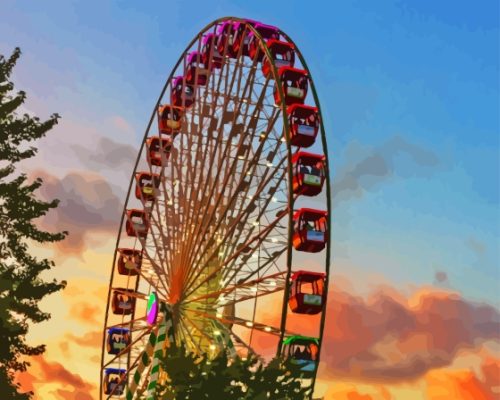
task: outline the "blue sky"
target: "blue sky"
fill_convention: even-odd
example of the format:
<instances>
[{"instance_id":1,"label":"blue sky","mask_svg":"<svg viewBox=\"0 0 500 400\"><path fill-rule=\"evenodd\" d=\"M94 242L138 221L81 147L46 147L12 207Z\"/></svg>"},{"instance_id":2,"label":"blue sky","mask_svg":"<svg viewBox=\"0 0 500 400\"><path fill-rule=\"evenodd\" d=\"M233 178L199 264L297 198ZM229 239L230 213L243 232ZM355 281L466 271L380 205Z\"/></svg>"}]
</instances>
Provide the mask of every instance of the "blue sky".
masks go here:
<instances>
[{"instance_id":1,"label":"blue sky","mask_svg":"<svg viewBox=\"0 0 500 400\"><path fill-rule=\"evenodd\" d=\"M193 36L212 20L225 15L247 17L278 26L293 38L306 58L316 84L325 118L334 181L349 175L354 167L371 155L381 156L387 168L383 175L367 173L359 177L359 191L334 205L334 269L337 274L356 277L360 290L374 282L386 280L402 288L433 283L436 271L445 271L449 280L442 283L473 298L498 303L499 275L499 92L499 6L497 1L474 3L445 1L350 1L334 2L274 1L212 1L90 2L36 2L3 0L0 14L0 54L7 54L17 45L24 53L14 77L18 87L28 92L28 108L43 117L56 111L75 125L84 126L102 135L138 145L159 92L173 65ZM111 116L123 116L134 133L125 138L108 123ZM57 150L63 152L72 139L72 131L66 131ZM44 166L50 171L63 166L55 164Z\"/></svg>"}]
</instances>

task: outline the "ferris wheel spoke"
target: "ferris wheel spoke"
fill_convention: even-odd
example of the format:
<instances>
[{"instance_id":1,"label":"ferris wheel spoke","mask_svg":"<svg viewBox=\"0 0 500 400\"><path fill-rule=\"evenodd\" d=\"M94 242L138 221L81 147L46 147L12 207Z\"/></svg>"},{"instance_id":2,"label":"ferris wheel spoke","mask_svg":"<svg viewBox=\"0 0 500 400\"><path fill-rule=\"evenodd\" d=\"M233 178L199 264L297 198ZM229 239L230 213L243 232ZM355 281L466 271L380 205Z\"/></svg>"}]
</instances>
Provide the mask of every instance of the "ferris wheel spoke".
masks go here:
<instances>
[{"instance_id":1,"label":"ferris wheel spoke","mask_svg":"<svg viewBox=\"0 0 500 400\"><path fill-rule=\"evenodd\" d=\"M197 341L196 339L191 332L192 329L190 329L191 323L186 319L188 318L183 318L185 319L180 320L179 326L179 330L184 338L184 343L191 343L195 353L198 354L202 354L203 350L201 346L200 345L200 340ZM193 329L196 330L196 328Z\"/></svg>"},{"instance_id":2,"label":"ferris wheel spoke","mask_svg":"<svg viewBox=\"0 0 500 400\"><path fill-rule=\"evenodd\" d=\"M251 281L249 281L230 286L227 286L217 291L190 299L189 297L185 300L184 304L188 304L194 302L198 302L205 299L210 298L219 299L223 295L225 296L239 290L246 289L250 289L255 285L263 284L261 288L263 292L262 295L270 293L274 291L282 290L284 287L284 283L283 279L286 274L286 271L267 276ZM267 292L266 289L270 289Z\"/></svg>"},{"instance_id":3,"label":"ferris wheel spoke","mask_svg":"<svg viewBox=\"0 0 500 400\"><path fill-rule=\"evenodd\" d=\"M194 248L188 261L190 263L192 263L195 256L204 253L200 246L207 243L207 241L202 241L201 238L207 236L209 227L213 221L216 211L218 211L218 206L224 195L224 190L221 190L209 215L207 215L208 208L206 208L199 227L204 226L204 228L198 230L198 234L192 238L191 243L194 243ZM212 230L213 233L215 233L223 220L224 217L234 198L237 194L237 191L230 199L226 208L221 211L221 216L218 222ZM230 173L226 173L225 178L221 186L223 188L227 188L229 179L233 175ZM230 168L229 172L234 171L238 163L237 157L236 156L231 164L227 164ZM240 135L240 140L238 144L238 148L241 148L244 139L243 135ZM245 178L243 173L240 182ZM214 185L212 188L211 193L213 193ZM227 152L223 153L227 155Z\"/></svg>"},{"instance_id":4,"label":"ferris wheel spoke","mask_svg":"<svg viewBox=\"0 0 500 400\"><path fill-rule=\"evenodd\" d=\"M193 221L193 217L197 213L190 210L196 211L195 210L199 209L199 191L194 196L194 183L195 179L191 179L192 183L190 191L190 197L186 196L184 202L188 201L188 206L184 207L190 212L185 212L186 220L183 224L185 228L190 228ZM203 146L203 135L201 134L199 135L200 141L197 147L198 150L204 148L204 152L203 161L205 160L209 146ZM194 175L196 168L196 164L192 167L188 168L189 174ZM184 246L184 251L180 258L185 258L186 254L189 250L188 246ZM218 146L218 142L215 143L215 149ZM196 157L195 163L198 161L199 157ZM208 171L207 176L210 176L210 171ZM209 142L208 139L208 134L207 137L207 142ZM200 176L200 180L201 180L203 176ZM214 107L214 112L216 111ZM184 259L183 262L185 264ZM194 178L194 176L191 177Z\"/></svg>"},{"instance_id":5,"label":"ferris wheel spoke","mask_svg":"<svg viewBox=\"0 0 500 400\"><path fill-rule=\"evenodd\" d=\"M235 222L235 228L234 232L231 228L227 230L237 237L238 237L243 233L243 229L249 225L247 224L241 224L242 217L248 213L253 211L252 208L257 208L256 206L252 207L260 198L261 194L275 176L270 173L269 177L263 176L259 186L255 189L255 193L251 196L249 206L242 201L242 203L238 213L239 216ZM251 224L249 234L250 236L256 226L260 226L260 220L265 215L272 198L272 193L264 203L263 207L259 207L259 213L253 218L255 222ZM227 246L229 254L233 252L238 242L234 241ZM278 178L278 184L284 179L284 172ZM282 160L277 167L277 171L281 167L284 161ZM244 205L248 208L243 209ZM246 218L249 219L250 215ZM248 192L244 192L245 195ZM257 225L254 223L257 222Z\"/></svg>"},{"instance_id":6,"label":"ferris wheel spoke","mask_svg":"<svg viewBox=\"0 0 500 400\"><path fill-rule=\"evenodd\" d=\"M235 332L231 331L230 335L233 339L234 342L238 344L246 350L247 350L247 355L251 354L262 360L262 359L254 349L248 344L238 335Z\"/></svg>"},{"instance_id":7,"label":"ferris wheel spoke","mask_svg":"<svg viewBox=\"0 0 500 400\"><path fill-rule=\"evenodd\" d=\"M244 248L256 242L260 244L267 234L270 231L277 225L280 220L285 214L283 214L276 219L273 223L266 227L263 231L249 239L242 247L241 249L235 252L232 256L227 259L217 267L216 267L214 271L209 273L207 277L203 279L193 288L190 286L186 287L186 293L183 297L183 299L187 298L202 285L214 278L217 273L223 270L226 265L240 254ZM207 258L209 261L216 255L213 251ZM197 277L192 283L193 285L196 281L196 279L200 277L199 273Z\"/></svg>"},{"instance_id":8,"label":"ferris wheel spoke","mask_svg":"<svg viewBox=\"0 0 500 400\"><path fill-rule=\"evenodd\" d=\"M204 127L198 132L196 132L198 141L194 157L195 161L192 164L192 158L190 158L189 164L187 181L191 182L187 189L187 198L189 199L187 203L184 207L187 211L185 213L185 219L183 223L184 229L187 229L189 233L192 230L194 209L195 210L199 204L199 194L196 190L196 181L204 181L204 168L200 168L198 165L198 161L201 166L205 165L210 148L208 140L204 146L202 132L208 127L202 126L205 124L212 118L211 114L206 113L206 107L209 90L207 89L204 94L203 104L198 107L198 115L199 127ZM187 134L191 137L195 134L194 117L193 115L191 127L191 131ZM185 245L181 254L181 259L185 259L186 246ZM200 176L198 178L194 173L198 171Z\"/></svg>"},{"instance_id":9,"label":"ferris wheel spoke","mask_svg":"<svg viewBox=\"0 0 500 400\"><path fill-rule=\"evenodd\" d=\"M118 323L111 325L107 325L107 328L122 328L128 326L130 326L136 323L143 322L145 325L146 323L146 317L142 317L138 318L134 318L130 320L124 322Z\"/></svg>"},{"instance_id":10,"label":"ferris wheel spoke","mask_svg":"<svg viewBox=\"0 0 500 400\"><path fill-rule=\"evenodd\" d=\"M213 212L216 210L224 192L224 189L229 179L230 173L235 167L235 163L230 164L226 160L231 147L232 141L228 139L226 146L220 153L219 163L216 175L210 188L207 198L212 198L215 189L218 185L220 172L222 171L222 163L225 162L226 166L224 176L225 176L224 181L220 186L222 189L212 208L212 213L208 214L209 206L206 207L199 223L198 227L190 241L192 243L196 243L199 239L201 237L207 234L206 229L200 230L202 226L208 227L207 219L208 217L213 218ZM233 113L233 125L235 122L236 116L239 115L242 103L240 100L237 107ZM221 138L223 133L224 123L221 123L219 127L218 138ZM240 133L240 138L238 146L241 146L244 139L244 135ZM247 79L247 85L244 90L243 97L247 88L251 83L253 79ZM228 97L226 93L225 105L227 108ZM201 192L206 193L206 185ZM191 257L197 250L199 249L195 249L191 253ZM209 169L212 168L210 164Z\"/></svg>"},{"instance_id":11,"label":"ferris wheel spoke","mask_svg":"<svg viewBox=\"0 0 500 400\"><path fill-rule=\"evenodd\" d=\"M220 131L220 134L221 134L222 130ZM234 82L234 79L233 79L233 82ZM190 214L192 214L191 212ZM186 265L186 263L184 263ZM221 127L223 127L221 126ZM234 76L233 76L234 77ZM222 128L221 129L222 129ZM220 135L219 135L220 136Z\"/></svg>"},{"instance_id":12,"label":"ferris wheel spoke","mask_svg":"<svg viewBox=\"0 0 500 400\"><path fill-rule=\"evenodd\" d=\"M141 241L141 245L143 249L143 253L149 261L152 268L158 278L158 282L160 283L164 290L164 294L168 296L168 289L165 280L161 278L166 276L168 280L168 270L159 266L157 262L152 258L143 241ZM156 251L156 255L159 259L161 265L165 266L165 261L162 256L161 252ZM153 238L155 249L159 249L161 248L154 234L149 235ZM146 276L144 272L140 270L140 274L148 283L152 284L152 281ZM161 289L157 287L159 285L153 285L160 293ZM163 246L165 243L161 234Z\"/></svg>"},{"instance_id":13,"label":"ferris wheel spoke","mask_svg":"<svg viewBox=\"0 0 500 400\"><path fill-rule=\"evenodd\" d=\"M188 315L190 311L191 312L195 314L201 315L200 313L195 311L196 310L187 310L185 311L189 311L184 313L185 320L197 331L198 331L201 336L206 340L211 343L214 341L213 337L207 333L204 329L199 327L193 318ZM210 314L205 314L208 315Z\"/></svg>"},{"instance_id":14,"label":"ferris wheel spoke","mask_svg":"<svg viewBox=\"0 0 500 400\"><path fill-rule=\"evenodd\" d=\"M188 293L185 297L186 298L195 290L205 283L212 279L228 265L231 261L236 260L238 256L244 252L252 251L250 245L257 241L257 246L260 245L270 231L277 225L279 221L284 215L284 213L257 234L249 238L244 242L240 244L239 249L234 252L230 255L212 272L203 280L198 285L193 291L187 291L197 281L208 264L217 254L224 240L232 233L229 230L226 237L222 238L220 243L207 255L205 264L198 268L198 272L186 287L185 291Z\"/></svg>"},{"instance_id":15,"label":"ferris wheel spoke","mask_svg":"<svg viewBox=\"0 0 500 400\"><path fill-rule=\"evenodd\" d=\"M271 191L270 194L265 201L262 207L260 207L258 214L254 218L254 222L250 225L244 225L248 228L249 227L247 234L243 242L249 239L249 238L257 227L261 228L262 224L259 222L266 214L267 208L272 200L272 195L275 193ZM259 197L264 188L268 185L270 181L274 176L270 175L267 181L264 181L256 191L252 199L254 202ZM236 249L236 246L241 247L242 243L234 242L228 246L228 254L233 254ZM233 225L238 228L240 223L241 217L245 214L240 211L240 216ZM284 178L284 172L278 178L277 187ZM281 209L276 216L282 217L283 212ZM243 229L240 229L237 233L240 237L243 233ZM273 225L273 220L268 220L268 226ZM228 233L233 235L234 231L229 228ZM246 251L250 251L250 249L245 249ZM269 230L268 233L272 233Z\"/></svg>"},{"instance_id":16,"label":"ferris wheel spoke","mask_svg":"<svg viewBox=\"0 0 500 400\"><path fill-rule=\"evenodd\" d=\"M225 125L231 121L227 120L227 116L225 115L225 111L229 105L231 97L226 91L223 95L224 99L224 103L220 106L216 107L219 111L219 118L221 122L219 126L217 138L217 144L222 142L223 133ZM227 145L224 151L218 152L219 156L218 158L219 164L217 170L219 171L223 169L221 163L225 162L227 157L227 152L230 147L231 143L229 140L230 138L226 142ZM236 123L236 119L240 113L242 102L238 101L237 107L235 109L231 114L232 124ZM251 83L251 79L247 79L247 83L245 87L243 95L237 98L244 97L248 86ZM243 76L241 68L238 81L240 81ZM205 185L202 189L203 193L207 191L207 186ZM212 164L210 164L208 169L211 169ZM216 179L212 182L216 183ZM208 138L212 138L209 135ZM234 103L234 97L233 100Z\"/></svg>"},{"instance_id":17,"label":"ferris wheel spoke","mask_svg":"<svg viewBox=\"0 0 500 400\"><path fill-rule=\"evenodd\" d=\"M226 214L227 211L231 206L235 199L235 196L239 193L234 193L233 196L226 202L228 203L225 209L220 210L221 214L220 219L219 217L219 222L223 219ZM207 221L202 221L207 225L205 226L209 226L213 220L216 209L218 212L217 206L220 200L220 198L216 200L216 202L212 213L209 217L210 219ZM191 254L195 255L196 254L203 253L202 251L198 251L198 249L197 249ZM242 182L245 177L244 174L241 174L240 182ZM219 224L217 224L215 228L213 229L214 233L218 228ZM202 242L198 240L195 240L200 238L198 236L194 241L194 243L198 242ZM205 231L199 233L207 234L205 233L207 233L206 229ZM240 187L237 185L233 185L237 188ZM221 196L219 197L223 197L221 192Z\"/></svg>"},{"instance_id":18,"label":"ferris wheel spoke","mask_svg":"<svg viewBox=\"0 0 500 400\"><path fill-rule=\"evenodd\" d=\"M205 312L192 309L193 310L189 310L191 313L200 315L202 317L208 319L215 319L220 322L224 324L238 325L247 329L252 329L269 334L274 335L281 335L281 330L268 324L259 323L252 320L246 319L240 317L223 315L214 315ZM289 335L293 335L295 334L289 331L285 331L285 334Z\"/></svg>"},{"instance_id":19,"label":"ferris wheel spoke","mask_svg":"<svg viewBox=\"0 0 500 400\"><path fill-rule=\"evenodd\" d=\"M238 282L246 282L257 274L264 273L262 274L266 275L270 268L274 265L276 266L275 261L286 251L287 247L281 248L270 254L269 258L263 262L259 262L255 268L251 268L250 272L243 271L243 266L248 266L248 259L243 259L241 265L237 266L232 265L228 267L222 277L226 281L231 282L237 278L238 274L243 275L242 277L238 277ZM280 274L284 272L279 269L281 268L276 268L279 272L276 274Z\"/></svg>"}]
</instances>

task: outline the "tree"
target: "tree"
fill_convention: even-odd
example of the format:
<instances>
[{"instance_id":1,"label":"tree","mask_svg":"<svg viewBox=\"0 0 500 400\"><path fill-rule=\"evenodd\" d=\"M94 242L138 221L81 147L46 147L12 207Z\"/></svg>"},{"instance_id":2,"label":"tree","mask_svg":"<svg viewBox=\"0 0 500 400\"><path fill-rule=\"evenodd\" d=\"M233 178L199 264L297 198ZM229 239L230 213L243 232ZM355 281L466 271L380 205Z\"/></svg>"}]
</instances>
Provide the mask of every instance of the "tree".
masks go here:
<instances>
[{"instance_id":1,"label":"tree","mask_svg":"<svg viewBox=\"0 0 500 400\"><path fill-rule=\"evenodd\" d=\"M229 358L224 351L210 360L206 355L198 356L188 351L183 344L179 346L170 346L161 362L162 370L167 374L169 381L158 385L156 395L159 400L173 400L177 399L196 400L222 400L303 400L309 398L310 390L301 386L301 373L298 366L286 360L275 358L267 364L262 363L257 357L251 356L245 359L239 357Z\"/></svg>"},{"instance_id":2,"label":"tree","mask_svg":"<svg viewBox=\"0 0 500 400\"><path fill-rule=\"evenodd\" d=\"M29 364L25 356L29 356L43 354L45 345L31 346L25 340L31 323L38 323L50 318L50 314L39 310L38 302L47 295L62 289L67 283L54 280L50 282L43 281L39 274L54 267L54 262L47 259L38 259L30 254L28 244L30 240L40 243L60 241L66 236L67 232L51 233L40 230L35 221L57 206L58 200L47 202L36 199L35 191L43 184L40 178L29 184L26 174L15 171L18 163L34 156L38 150L27 143L41 138L56 125L59 117L56 113L45 121L25 114L21 116L15 111L25 102L26 94L21 91L13 94L14 84L8 80L21 53L18 47L8 59L0 55L0 394L2 399L28 400L33 393L18 393L19 385L15 383L15 374L25 370Z\"/></svg>"}]
</instances>

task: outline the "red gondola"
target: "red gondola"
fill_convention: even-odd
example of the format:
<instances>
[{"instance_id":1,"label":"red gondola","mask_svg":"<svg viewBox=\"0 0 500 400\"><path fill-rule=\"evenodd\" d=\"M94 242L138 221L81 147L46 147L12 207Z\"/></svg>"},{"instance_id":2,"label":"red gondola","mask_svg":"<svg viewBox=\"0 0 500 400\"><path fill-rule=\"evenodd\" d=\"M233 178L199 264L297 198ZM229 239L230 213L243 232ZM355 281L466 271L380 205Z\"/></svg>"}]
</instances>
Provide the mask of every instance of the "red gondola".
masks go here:
<instances>
[{"instance_id":1,"label":"red gondola","mask_svg":"<svg viewBox=\"0 0 500 400\"><path fill-rule=\"evenodd\" d=\"M250 48L248 46L250 43L250 35L252 32L248 26L249 25L254 26L252 27L258 26L259 22L252 19L246 19L246 24L242 23L237 23L234 36L233 45L233 51L236 56L238 55L241 47L241 56L248 56Z\"/></svg>"},{"instance_id":2,"label":"red gondola","mask_svg":"<svg viewBox=\"0 0 500 400\"><path fill-rule=\"evenodd\" d=\"M195 51L188 54L186 67L185 70L185 77L188 84L206 85L208 78L209 74L209 70L206 68L206 64L203 63L203 58L201 52Z\"/></svg>"},{"instance_id":3,"label":"red gondola","mask_svg":"<svg viewBox=\"0 0 500 400\"><path fill-rule=\"evenodd\" d=\"M313 209L301 208L293 215L294 224L293 245L296 250L301 251L315 253L324 249L327 242L327 212Z\"/></svg>"},{"instance_id":4,"label":"red gondola","mask_svg":"<svg viewBox=\"0 0 500 400\"><path fill-rule=\"evenodd\" d=\"M134 276L138 275L142 265L142 251L128 248L119 248L118 251L119 255L117 265L118 271L120 275Z\"/></svg>"},{"instance_id":5,"label":"red gondola","mask_svg":"<svg viewBox=\"0 0 500 400\"><path fill-rule=\"evenodd\" d=\"M285 105L299 104L303 104L304 101L307 94L308 86L308 77L306 71L290 67L281 67L278 71L278 75L282 83L285 97ZM274 89L275 104L280 105L281 101L278 89L277 88L277 84L275 84Z\"/></svg>"},{"instance_id":6,"label":"red gondola","mask_svg":"<svg viewBox=\"0 0 500 400\"><path fill-rule=\"evenodd\" d=\"M147 159L149 164L157 166L163 166L169 158L172 147L172 141L170 137L162 138L155 136L149 138L146 140L147 152Z\"/></svg>"},{"instance_id":7,"label":"red gondola","mask_svg":"<svg viewBox=\"0 0 500 400\"><path fill-rule=\"evenodd\" d=\"M173 135L177 134L180 130L182 125L183 114L183 110L182 108L169 105L160 105L157 112L158 120L158 124L160 133L165 134Z\"/></svg>"},{"instance_id":8,"label":"red gondola","mask_svg":"<svg viewBox=\"0 0 500 400\"><path fill-rule=\"evenodd\" d=\"M274 63L278 69L282 67L294 67L295 57L295 48L293 44L273 39L267 40L267 45L271 54L272 54ZM262 63L262 72L266 77L271 78L272 76L271 68L271 64L266 56L264 57Z\"/></svg>"},{"instance_id":9,"label":"red gondola","mask_svg":"<svg viewBox=\"0 0 500 400\"><path fill-rule=\"evenodd\" d=\"M136 209L129 209L126 213L126 232L128 236L135 237L146 237L149 229L149 221L146 212L142 210Z\"/></svg>"},{"instance_id":10,"label":"red gondola","mask_svg":"<svg viewBox=\"0 0 500 400\"><path fill-rule=\"evenodd\" d=\"M294 273L291 278L291 285L289 301L289 305L292 312L302 314L317 314L322 311L325 300L325 285L326 275L323 273L310 272L301 270Z\"/></svg>"},{"instance_id":11,"label":"red gondola","mask_svg":"<svg viewBox=\"0 0 500 400\"><path fill-rule=\"evenodd\" d=\"M195 99L195 94L193 86L185 83L184 77L178 76L173 79L171 91L171 101L172 105L179 107L190 107L194 103Z\"/></svg>"},{"instance_id":12,"label":"red gondola","mask_svg":"<svg viewBox=\"0 0 500 400\"><path fill-rule=\"evenodd\" d=\"M240 51L241 46L241 56L249 56L249 50L248 46L249 42L249 35L252 31L248 28L248 24L255 27L258 22L253 20L247 19L247 24L243 23L235 23L235 29L234 38L232 46L232 52L237 56Z\"/></svg>"},{"instance_id":13,"label":"red gondola","mask_svg":"<svg viewBox=\"0 0 500 400\"><path fill-rule=\"evenodd\" d=\"M279 29L273 26L257 23L255 26L255 30L259 33L264 41L277 40L279 39ZM257 60L262 61L264 53L260 48L259 42L253 32L250 32L248 42L248 55L253 59L257 54Z\"/></svg>"},{"instance_id":14,"label":"red gondola","mask_svg":"<svg viewBox=\"0 0 500 400\"><path fill-rule=\"evenodd\" d=\"M290 128L290 143L295 146L302 147L309 147L314 144L317 135L319 130L320 120L318 110L318 108L299 104L295 104L287 108L288 117Z\"/></svg>"},{"instance_id":15,"label":"red gondola","mask_svg":"<svg viewBox=\"0 0 500 400\"><path fill-rule=\"evenodd\" d=\"M325 179L325 169L324 156L305 152L298 152L292 156L293 174L293 193L308 196L315 196L321 192Z\"/></svg>"},{"instance_id":16,"label":"red gondola","mask_svg":"<svg viewBox=\"0 0 500 400\"><path fill-rule=\"evenodd\" d=\"M120 315L131 315L135 307L135 297L132 295L136 293L134 290L122 288L117 288L113 290L112 305L112 310L113 314Z\"/></svg>"},{"instance_id":17,"label":"red gondola","mask_svg":"<svg viewBox=\"0 0 500 400\"><path fill-rule=\"evenodd\" d=\"M202 53L202 61L205 66L211 70L214 68L221 68L223 60L221 55L217 49L218 37L211 33L205 36L203 40Z\"/></svg>"},{"instance_id":18,"label":"red gondola","mask_svg":"<svg viewBox=\"0 0 500 400\"><path fill-rule=\"evenodd\" d=\"M116 355L123 351L126 347L130 345L131 339L130 330L125 328L109 328L108 331L106 343L107 351L108 354L112 354Z\"/></svg>"},{"instance_id":19,"label":"red gondola","mask_svg":"<svg viewBox=\"0 0 500 400\"><path fill-rule=\"evenodd\" d=\"M225 21L219 28L217 34L218 38L217 47L218 52L222 55L225 55L231 58L236 58L237 53L235 53L233 49L233 45L237 28L240 23L229 21Z\"/></svg>"},{"instance_id":20,"label":"red gondola","mask_svg":"<svg viewBox=\"0 0 500 400\"><path fill-rule=\"evenodd\" d=\"M144 201L151 201L155 199L160 183L160 176L157 174L152 174L148 172L136 172L136 178L135 195L137 199Z\"/></svg>"}]
</instances>

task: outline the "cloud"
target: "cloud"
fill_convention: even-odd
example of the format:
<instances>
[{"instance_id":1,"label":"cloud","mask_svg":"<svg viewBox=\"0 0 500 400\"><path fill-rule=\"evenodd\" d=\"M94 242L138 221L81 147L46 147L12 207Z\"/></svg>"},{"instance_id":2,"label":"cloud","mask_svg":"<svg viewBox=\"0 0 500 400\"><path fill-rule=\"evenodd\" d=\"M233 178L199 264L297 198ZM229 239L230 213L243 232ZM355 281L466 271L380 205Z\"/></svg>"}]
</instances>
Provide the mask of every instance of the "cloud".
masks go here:
<instances>
[{"instance_id":1,"label":"cloud","mask_svg":"<svg viewBox=\"0 0 500 400\"><path fill-rule=\"evenodd\" d=\"M70 310L70 317L83 323L95 326L101 324L102 311L102 307L90 304L83 301L76 304L73 304Z\"/></svg>"},{"instance_id":2,"label":"cloud","mask_svg":"<svg viewBox=\"0 0 500 400\"><path fill-rule=\"evenodd\" d=\"M427 397L434 400L447 400L451 399L474 400L493 400L498 397L494 395L492 391L488 389L484 382L477 377L473 371L465 370L458 371L439 370L430 372L426 375L427 391Z\"/></svg>"},{"instance_id":3,"label":"cloud","mask_svg":"<svg viewBox=\"0 0 500 400\"><path fill-rule=\"evenodd\" d=\"M35 357L34 360L38 365L42 374L40 375L45 381L50 382L59 382L65 386L69 386L78 389L90 389L94 386L86 382L77 374L75 374L66 369L63 365L57 362L51 362L47 361L44 357Z\"/></svg>"},{"instance_id":4,"label":"cloud","mask_svg":"<svg viewBox=\"0 0 500 400\"><path fill-rule=\"evenodd\" d=\"M64 336L73 343L81 346L94 348L102 346L102 331L93 331L85 333L83 336L78 336L68 333Z\"/></svg>"},{"instance_id":5,"label":"cloud","mask_svg":"<svg viewBox=\"0 0 500 400\"><path fill-rule=\"evenodd\" d=\"M479 257L484 256L486 252L487 248L485 243L476 239L477 238L471 237L467 239L465 243L468 248L473 251L474 254Z\"/></svg>"},{"instance_id":6,"label":"cloud","mask_svg":"<svg viewBox=\"0 0 500 400\"><path fill-rule=\"evenodd\" d=\"M483 377L482 381L488 390L489 390L500 395L500 359L489 356L489 357L484 358L481 367L481 372Z\"/></svg>"},{"instance_id":7,"label":"cloud","mask_svg":"<svg viewBox=\"0 0 500 400\"><path fill-rule=\"evenodd\" d=\"M61 399L68 400L93 400L93 397L86 393L78 391L79 392L70 391L72 392L68 391L59 389L57 390L57 394Z\"/></svg>"},{"instance_id":8,"label":"cloud","mask_svg":"<svg viewBox=\"0 0 500 400\"><path fill-rule=\"evenodd\" d=\"M409 298L389 287L380 288L367 298L358 297L344 291L334 284L329 293L330 300L327 309L327 316L321 360L323 372L330 377L356 379L361 381L394 383L414 381L422 377L431 369L449 366L460 350L474 348L486 340L500 340L500 312L490 305L471 302L452 292L433 288L423 289ZM291 314L288 323L290 331L308 334L303 317Z\"/></svg>"},{"instance_id":9,"label":"cloud","mask_svg":"<svg viewBox=\"0 0 500 400\"><path fill-rule=\"evenodd\" d=\"M348 157L349 161L344 167L339 169L333 182L333 204L337 205L342 202L361 197L367 192L373 190L381 183L395 177L406 177L420 175L430 168L436 167L439 163L439 159L435 153L419 146L408 142L400 136L394 136L379 147L371 149L368 153L357 150L348 150ZM409 167L399 162L400 156L405 156L411 163Z\"/></svg>"},{"instance_id":10,"label":"cloud","mask_svg":"<svg viewBox=\"0 0 500 400\"><path fill-rule=\"evenodd\" d=\"M386 388L382 386L372 387L368 390L362 390L357 387L357 385L340 383L341 384L332 385L324 396L323 400L392 400L393 398L390 393Z\"/></svg>"},{"instance_id":11,"label":"cloud","mask_svg":"<svg viewBox=\"0 0 500 400\"><path fill-rule=\"evenodd\" d=\"M91 234L102 232L115 234L119 223L123 206L122 200L115 194L107 181L102 176L83 173L70 173L60 179L42 171L34 171L31 175L41 177L44 182L39 190L42 198L49 200L56 198L60 200L58 207L49 211L41 222L43 227L51 231L59 231L66 230L70 233L65 240L56 244L56 248L62 252L78 254L84 249L86 241L91 238Z\"/></svg>"},{"instance_id":12,"label":"cloud","mask_svg":"<svg viewBox=\"0 0 500 400\"><path fill-rule=\"evenodd\" d=\"M87 382L79 375L70 371L59 362L55 362L47 361L43 355L30 358L31 365L27 371L20 374L18 379L21 384L23 391L30 390L34 390L35 394L34 399L39 400L45 399L41 393L46 391L41 389L47 386L56 387L57 391L53 392L57 397L50 397L59 400L64 400L68 399L77 400L92 400L91 392L96 392L97 388L94 384Z\"/></svg>"},{"instance_id":13,"label":"cloud","mask_svg":"<svg viewBox=\"0 0 500 400\"><path fill-rule=\"evenodd\" d=\"M71 147L79 160L81 162L87 167L99 170L104 167L108 168L124 170L128 172L131 171L137 157L138 152L138 148L103 137L102 136L92 148L86 147L79 145L72 145Z\"/></svg>"}]
</instances>

